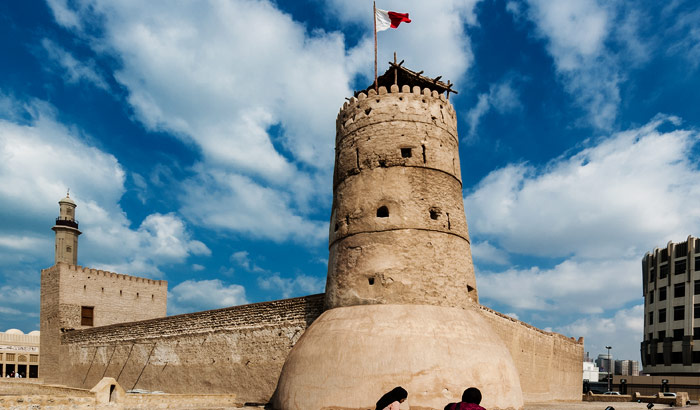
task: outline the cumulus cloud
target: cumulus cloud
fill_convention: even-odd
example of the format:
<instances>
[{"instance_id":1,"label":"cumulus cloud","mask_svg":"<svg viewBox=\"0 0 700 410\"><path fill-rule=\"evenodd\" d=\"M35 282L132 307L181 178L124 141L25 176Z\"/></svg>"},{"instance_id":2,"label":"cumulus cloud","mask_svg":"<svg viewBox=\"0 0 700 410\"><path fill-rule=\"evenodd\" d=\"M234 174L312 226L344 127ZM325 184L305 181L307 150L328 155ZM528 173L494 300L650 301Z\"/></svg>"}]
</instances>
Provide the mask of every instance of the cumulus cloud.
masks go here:
<instances>
[{"instance_id":1,"label":"cumulus cloud","mask_svg":"<svg viewBox=\"0 0 700 410\"><path fill-rule=\"evenodd\" d=\"M510 252L552 257L574 256L593 258L641 256L645 251L669 240L679 240L700 227L700 211L684 206L689 202L700 200L699 170L688 154L698 139L698 131L678 129L663 132L658 129L663 125L677 126L679 120L673 117L660 117L639 128L617 133L568 157L560 157L540 169L524 163L510 165L493 171L464 197L471 229L481 241L487 239Z\"/></svg>"},{"instance_id":2,"label":"cumulus cloud","mask_svg":"<svg viewBox=\"0 0 700 410\"><path fill-rule=\"evenodd\" d=\"M162 276L158 266L165 263L181 263L190 255L207 255L211 252L203 243L192 239L183 220L173 213L148 215L136 230L130 228L131 223L118 204L124 192L125 172L115 157L87 144L88 139L78 130L59 123L51 106L38 100L24 102L8 97L3 98L12 101L13 109L7 119L0 119L0 178L4 183L0 185L0 216L6 221L0 229L0 249L12 250L14 263L38 263L46 267L53 262L53 237L49 229L58 212L58 200L66 195L66 188L71 188L71 196L78 205L76 213L83 234L80 239L79 263L137 275Z\"/></svg>"},{"instance_id":3,"label":"cumulus cloud","mask_svg":"<svg viewBox=\"0 0 700 410\"><path fill-rule=\"evenodd\" d=\"M484 241L482 242L473 242L471 245L471 251L473 259L476 263L477 261L481 264L485 264L506 265L510 264L510 260L508 252L498 248L488 241Z\"/></svg>"},{"instance_id":4,"label":"cumulus cloud","mask_svg":"<svg viewBox=\"0 0 700 410\"><path fill-rule=\"evenodd\" d=\"M295 296L300 296L323 292L325 287L325 279L323 279L302 274L298 274L293 278L283 278L277 273L258 278L258 286L263 289L267 290L271 290L281 294L283 298L287 298Z\"/></svg>"},{"instance_id":5,"label":"cumulus cloud","mask_svg":"<svg viewBox=\"0 0 700 410\"><path fill-rule=\"evenodd\" d=\"M640 355L639 344L643 337L644 304L640 304L627 308L618 310L613 316L596 315L583 318L555 329L559 333L584 337L584 350L594 352L605 352L605 346L613 344L611 353L615 359L622 360L628 359L641 361Z\"/></svg>"},{"instance_id":6,"label":"cumulus cloud","mask_svg":"<svg viewBox=\"0 0 700 410\"><path fill-rule=\"evenodd\" d=\"M243 286L235 284L226 284L217 278L213 280L187 280L173 287L168 293L168 314L179 314L239 305L248 303Z\"/></svg>"},{"instance_id":7,"label":"cumulus cloud","mask_svg":"<svg viewBox=\"0 0 700 410\"><path fill-rule=\"evenodd\" d=\"M425 71L426 75L433 76L442 75L445 80L449 79L455 82L463 79L474 59L470 39L464 27L478 24L475 9L480 0L459 1L455 0L447 0L436 3L414 0L389 0L382 2L381 8L409 13L412 23L401 26L398 30L389 30L378 33L379 53L378 58L380 70L386 66L386 61L393 61L393 52L396 51L399 60L405 60L407 67ZM368 34L369 39L372 35L371 3L365 3L367 7L359 7L357 3L340 0L330 0L333 9L339 11L328 18L336 18L346 23L353 23L362 27ZM369 18L366 10L370 10Z\"/></svg>"},{"instance_id":8,"label":"cumulus cloud","mask_svg":"<svg viewBox=\"0 0 700 410\"><path fill-rule=\"evenodd\" d=\"M312 218L309 211L327 202L333 156L334 119L345 98L352 94L349 85L361 67L370 67L371 44L364 40L347 51L343 34L307 28L266 1L211 2L205 7L191 3L116 2L104 3L85 0L67 4L56 0L50 3L58 22L72 30L99 54L113 56L122 63L113 76L124 88L136 118L149 130L165 132L199 148L202 156L192 170L198 174L183 183L184 202L183 214L196 223L266 239L285 240L296 229L298 240L317 241L322 224ZM193 203L216 204L227 200L229 205L200 211ZM83 30L84 22L100 24L100 30ZM264 200L261 208L250 206L254 200ZM262 218L262 211L267 211L278 218ZM64 16L75 16L80 20L77 25Z\"/></svg>"},{"instance_id":9,"label":"cumulus cloud","mask_svg":"<svg viewBox=\"0 0 700 410\"><path fill-rule=\"evenodd\" d=\"M467 112L467 120L469 124L469 129L468 138L473 138L476 134L477 128L482 117L492 109L496 110L500 114L502 114L513 111L522 107L517 90L514 87L513 78L508 78L500 82L490 85L488 93L479 94L476 105Z\"/></svg>"},{"instance_id":10,"label":"cumulus cloud","mask_svg":"<svg viewBox=\"0 0 700 410\"><path fill-rule=\"evenodd\" d=\"M615 25L615 15L610 8L606 8L595 0L569 0L563 1L529 0L529 17L535 24L541 36L547 40L548 50L554 61L555 66L566 89L588 113L588 118L594 127L606 129L611 127L616 118L620 97L619 85L622 80L617 56L607 50L605 43Z\"/></svg>"},{"instance_id":11,"label":"cumulus cloud","mask_svg":"<svg viewBox=\"0 0 700 410\"><path fill-rule=\"evenodd\" d=\"M72 84L76 84L82 81L89 83L106 90L108 86L106 82L96 70L94 62L90 61L82 62L78 60L70 53L51 40L44 38L41 43L47 54L49 59L59 65L64 71L64 75L65 81Z\"/></svg>"},{"instance_id":12,"label":"cumulus cloud","mask_svg":"<svg viewBox=\"0 0 700 410\"><path fill-rule=\"evenodd\" d=\"M477 266L480 297L486 304L497 303L522 311L530 311L547 321L570 314L583 313L597 317L636 302L641 298L641 258L646 253L670 240L681 241L700 230L700 211L686 205L700 201L700 171L690 153L700 137L696 130L682 129L678 117L659 116L645 125L586 143L583 149L555 159L540 168L525 164L513 164L493 171L464 197L472 236L475 240L475 262ZM511 266L507 269L484 269L478 257L485 254L486 263L492 263L497 250L502 250L514 260L524 260L517 255L542 258L551 268Z\"/></svg>"}]
</instances>

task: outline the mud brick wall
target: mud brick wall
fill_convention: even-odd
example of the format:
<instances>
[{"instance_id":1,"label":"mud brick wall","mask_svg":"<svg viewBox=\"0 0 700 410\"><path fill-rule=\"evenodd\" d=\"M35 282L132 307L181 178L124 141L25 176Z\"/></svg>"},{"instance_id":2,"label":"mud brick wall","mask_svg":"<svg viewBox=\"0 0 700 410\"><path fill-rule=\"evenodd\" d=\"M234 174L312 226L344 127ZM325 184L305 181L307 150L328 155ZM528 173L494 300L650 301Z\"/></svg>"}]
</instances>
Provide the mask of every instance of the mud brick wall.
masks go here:
<instances>
[{"instance_id":1,"label":"mud brick wall","mask_svg":"<svg viewBox=\"0 0 700 410\"><path fill-rule=\"evenodd\" d=\"M60 350L63 357L60 370L62 383L76 387L91 388L103 377L113 377L126 389L141 389L180 393L210 393L235 394L241 402L266 402L272 395L287 354L308 326L322 313L324 294L253 304L136 322L118 324L91 329L75 330L62 334Z\"/></svg>"},{"instance_id":2,"label":"mud brick wall","mask_svg":"<svg viewBox=\"0 0 700 410\"><path fill-rule=\"evenodd\" d=\"M482 314L489 322L494 330L501 338L510 351L519 373L524 402L543 402L555 400L580 400L581 396L582 380L583 338L575 339L566 337L558 333L546 332L525 323L480 305Z\"/></svg>"}]
</instances>

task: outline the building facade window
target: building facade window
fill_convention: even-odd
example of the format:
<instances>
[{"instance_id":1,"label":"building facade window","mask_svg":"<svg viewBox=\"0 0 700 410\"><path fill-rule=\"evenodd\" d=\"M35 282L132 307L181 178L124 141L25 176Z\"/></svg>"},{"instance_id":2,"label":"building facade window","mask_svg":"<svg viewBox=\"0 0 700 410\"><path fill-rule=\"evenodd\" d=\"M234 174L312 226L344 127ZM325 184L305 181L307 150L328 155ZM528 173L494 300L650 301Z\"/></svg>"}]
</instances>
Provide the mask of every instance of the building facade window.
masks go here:
<instances>
[{"instance_id":1,"label":"building facade window","mask_svg":"<svg viewBox=\"0 0 700 410\"><path fill-rule=\"evenodd\" d=\"M684 260L680 261L676 261L675 264L675 273L676 275L685 273L686 271L686 261Z\"/></svg>"},{"instance_id":2,"label":"building facade window","mask_svg":"<svg viewBox=\"0 0 700 410\"><path fill-rule=\"evenodd\" d=\"M679 328L681 329L674 329L673 332L673 340L676 341L682 341L684 333L683 328Z\"/></svg>"},{"instance_id":3,"label":"building facade window","mask_svg":"<svg viewBox=\"0 0 700 410\"><path fill-rule=\"evenodd\" d=\"M654 302L654 292L652 289L650 292L649 290L648 303L651 304Z\"/></svg>"},{"instance_id":4,"label":"building facade window","mask_svg":"<svg viewBox=\"0 0 700 410\"><path fill-rule=\"evenodd\" d=\"M700 303L696 303L695 305L694 303L694 318L700 318Z\"/></svg>"},{"instance_id":5,"label":"building facade window","mask_svg":"<svg viewBox=\"0 0 700 410\"><path fill-rule=\"evenodd\" d=\"M649 270L649 282L654 282L656 279L656 272L654 267L652 266Z\"/></svg>"},{"instance_id":6,"label":"building facade window","mask_svg":"<svg viewBox=\"0 0 700 410\"><path fill-rule=\"evenodd\" d=\"M696 295L700 294L700 280L695 280L694 285L694 294Z\"/></svg>"},{"instance_id":7,"label":"building facade window","mask_svg":"<svg viewBox=\"0 0 700 410\"><path fill-rule=\"evenodd\" d=\"M653 312L649 312L648 315L648 324L651 325L654 323L653 320Z\"/></svg>"},{"instance_id":8,"label":"building facade window","mask_svg":"<svg viewBox=\"0 0 700 410\"><path fill-rule=\"evenodd\" d=\"M666 321L666 309L664 308L665 309L660 309L658 313L658 322L661 323L665 323Z\"/></svg>"},{"instance_id":9,"label":"building facade window","mask_svg":"<svg viewBox=\"0 0 700 410\"><path fill-rule=\"evenodd\" d=\"M684 320L684 306L675 306L674 309L674 321L683 320Z\"/></svg>"},{"instance_id":10,"label":"building facade window","mask_svg":"<svg viewBox=\"0 0 700 410\"><path fill-rule=\"evenodd\" d=\"M658 337L659 341L663 341L663 340L665 337L665 330L660 330L662 331L658 331Z\"/></svg>"},{"instance_id":11,"label":"building facade window","mask_svg":"<svg viewBox=\"0 0 700 410\"><path fill-rule=\"evenodd\" d=\"M658 299L659 301L663 301L666 300L667 294L667 289L664 285L664 287L659 288L658 293Z\"/></svg>"},{"instance_id":12,"label":"building facade window","mask_svg":"<svg viewBox=\"0 0 700 410\"><path fill-rule=\"evenodd\" d=\"M667 264L665 265L660 266L659 278L662 279L667 277L669 272L669 268Z\"/></svg>"},{"instance_id":13,"label":"building facade window","mask_svg":"<svg viewBox=\"0 0 700 410\"><path fill-rule=\"evenodd\" d=\"M693 330L693 340L700 340L700 327L694 327Z\"/></svg>"},{"instance_id":14,"label":"building facade window","mask_svg":"<svg viewBox=\"0 0 700 410\"><path fill-rule=\"evenodd\" d=\"M678 283L674 285L674 298L681 298L685 297L685 283Z\"/></svg>"}]
</instances>

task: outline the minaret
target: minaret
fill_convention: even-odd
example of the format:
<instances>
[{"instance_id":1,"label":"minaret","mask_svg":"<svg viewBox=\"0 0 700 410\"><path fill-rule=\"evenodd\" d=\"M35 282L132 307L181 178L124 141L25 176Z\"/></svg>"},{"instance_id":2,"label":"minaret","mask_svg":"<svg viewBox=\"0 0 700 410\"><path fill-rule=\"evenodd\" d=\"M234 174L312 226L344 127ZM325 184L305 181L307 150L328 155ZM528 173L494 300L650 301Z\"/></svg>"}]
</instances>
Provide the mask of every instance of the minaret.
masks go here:
<instances>
[{"instance_id":1,"label":"minaret","mask_svg":"<svg viewBox=\"0 0 700 410\"><path fill-rule=\"evenodd\" d=\"M72 265L77 265L78 245L78 236L82 233L78 228L78 222L75 218L75 212L76 204L69 196L69 192L65 197L59 201L60 210L59 217L56 218L55 225L51 228L55 233L55 264L61 262Z\"/></svg>"}]
</instances>

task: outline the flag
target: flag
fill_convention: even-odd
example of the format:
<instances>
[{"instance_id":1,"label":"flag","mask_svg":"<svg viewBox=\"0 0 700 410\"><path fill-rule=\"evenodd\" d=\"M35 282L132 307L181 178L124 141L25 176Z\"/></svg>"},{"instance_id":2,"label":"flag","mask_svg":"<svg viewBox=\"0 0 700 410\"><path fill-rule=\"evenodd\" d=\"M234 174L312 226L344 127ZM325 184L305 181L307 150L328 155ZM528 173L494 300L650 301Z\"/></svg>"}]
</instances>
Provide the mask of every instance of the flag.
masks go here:
<instances>
[{"instance_id":1,"label":"flag","mask_svg":"<svg viewBox=\"0 0 700 410\"><path fill-rule=\"evenodd\" d=\"M387 11L383 10L377 8L375 13L376 27L376 32L386 30L390 28L397 28L401 22L411 23L408 13L399 13L391 11Z\"/></svg>"}]
</instances>

